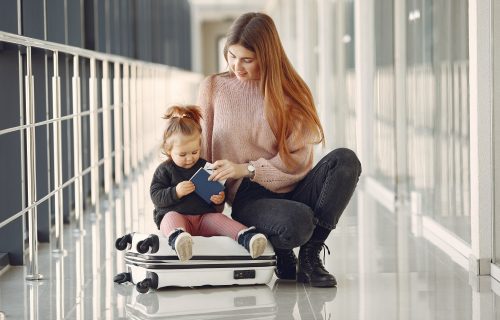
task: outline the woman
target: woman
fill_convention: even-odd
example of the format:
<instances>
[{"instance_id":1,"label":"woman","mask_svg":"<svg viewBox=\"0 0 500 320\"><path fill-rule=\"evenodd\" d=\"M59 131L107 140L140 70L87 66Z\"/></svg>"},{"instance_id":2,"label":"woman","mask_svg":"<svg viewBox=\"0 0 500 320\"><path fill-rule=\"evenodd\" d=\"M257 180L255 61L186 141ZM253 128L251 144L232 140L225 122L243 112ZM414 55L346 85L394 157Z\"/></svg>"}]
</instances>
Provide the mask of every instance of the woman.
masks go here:
<instances>
[{"instance_id":1,"label":"woman","mask_svg":"<svg viewBox=\"0 0 500 320\"><path fill-rule=\"evenodd\" d=\"M232 217L243 224L255 226L258 232L265 233L277 253L277 264L276 275L281 279L292 279L320 287L331 287L336 285L336 278L325 269L319 257L325 241L347 205L354 191L361 172L361 165L354 152L348 149L337 149L327 155L313 168L313 145L324 141L323 130L319 121L310 90L294 69L287 58L272 19L264 13L246 13L235 20L228 33L224 54L229 67L228 72L208 77L201 83L198 103L203 109L204 127L203 143L204 157L215 165L210 180L227 180L227 201L232 207ZM292 248L300 246L298 265Z\"/></svg>"}]
</instances>

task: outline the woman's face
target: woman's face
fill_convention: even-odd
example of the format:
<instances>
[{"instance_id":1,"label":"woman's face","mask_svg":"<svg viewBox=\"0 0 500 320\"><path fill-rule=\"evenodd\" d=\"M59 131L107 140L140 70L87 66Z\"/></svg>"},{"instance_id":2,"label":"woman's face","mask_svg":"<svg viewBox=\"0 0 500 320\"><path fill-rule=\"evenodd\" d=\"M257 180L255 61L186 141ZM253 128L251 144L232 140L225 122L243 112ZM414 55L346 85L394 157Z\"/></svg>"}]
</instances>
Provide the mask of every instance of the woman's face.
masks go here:
<instances>
[{"instance_id":1,"label":"woman's face","mask_svg":"<svg viewBox=\"0 0 500 320\"><path fill-rule=\"evenodd\" d=\"M260 69L258 61L257 61L255 52L251 51L240 45L236 44L228 47L227 60L228 58L229 67L236 76L238 80L242 81L249 80L260 80Z\"/></svg>"}]
</instances>

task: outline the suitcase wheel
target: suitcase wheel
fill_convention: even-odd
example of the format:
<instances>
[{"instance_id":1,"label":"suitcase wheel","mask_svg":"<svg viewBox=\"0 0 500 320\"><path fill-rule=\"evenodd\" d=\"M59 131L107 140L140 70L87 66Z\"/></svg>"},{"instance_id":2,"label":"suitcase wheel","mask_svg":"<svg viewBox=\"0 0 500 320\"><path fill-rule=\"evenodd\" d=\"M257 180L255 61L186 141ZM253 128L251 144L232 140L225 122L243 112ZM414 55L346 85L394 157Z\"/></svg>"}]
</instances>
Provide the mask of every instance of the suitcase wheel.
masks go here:
<instances>
[{"instance_id":1,"label":"suitcase wheel","mask_svg":"<svg viewBox=\"0 0 500 320\"><path fill-rule=\"evenodd\" d=\"M136 286L137 291L141 293L146 293L148 292L150 287L151 287L151 279L148 278L144 280L137 283Z\"/></svg>"},{"instance_id":2,"label":"suitcase wheel","mask_svg":"<svg viewBox=\"0 0 500 320\"><path fill-rule=\"evenodd\" d=\"M149 289L157 289L158 287L158 275L154 272L152 272L148 271L146 277L147 275L147 278L137 283L136 286L137 291L141 293L145 293L149 291Z\"/></svg>"},{"instance_id":3,"label":"suitcase wheel","mask_svg":"<svg viewBox=\"0 0 500 320\"><path fill-rule=\"evenodd\" d=\"M121 250L119 251L125 250L128 246L128 245L132 243L132 234L127 234L124 236L116 239L115 245L116 249Z\"/></svg>"},{"instance_id":4,"label":"suitcase wheel","mask_svg":"<svg viewBox=\"0 0 500 320\"><path fill-rule=\"evenodd\" d=\"M155 253L158 252L159 248L159 239L157 235L150 235L149 237L137 243L137 248L136 248L139 253L144 254L148 252L151 247L151 253Z\"/></svg>"},{"instance_id":5,"label":"suitcase wheel","mask_svg":"<svg viewBox=\"0 0 500 320\"><path fill-rule=\"evenodd\" d=\"M130 282L131 280L131 274L127 272L122 272L124 273L120 273L114 276L114 282L120 284L126 282Z\"/></svg>"}]
</instances>

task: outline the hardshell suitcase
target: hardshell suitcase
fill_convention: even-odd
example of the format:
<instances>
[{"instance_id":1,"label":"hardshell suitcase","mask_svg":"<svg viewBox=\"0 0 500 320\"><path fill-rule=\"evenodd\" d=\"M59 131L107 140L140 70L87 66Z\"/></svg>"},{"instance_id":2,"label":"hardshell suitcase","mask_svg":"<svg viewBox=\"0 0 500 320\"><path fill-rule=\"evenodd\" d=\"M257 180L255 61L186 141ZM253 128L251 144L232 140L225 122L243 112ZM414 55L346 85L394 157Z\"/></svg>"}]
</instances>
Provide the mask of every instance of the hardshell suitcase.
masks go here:
<instances>
[{"instance_id":1,"label":"hardshell suitcase","mask_svg":"<svg viewBox=\"0 0 500 320\"><path fill-rule=\"evenodd\" d=\"M210 285L216 286L225 285L244 285L268 283L272 277L276 263L274 250L269 243L263 254L256 259L252 259L249 253L244 248L231 238L222 236L207 237L193 236L193 256L189 261L180 262L174 250L168 244L167 238L161 235L133 233L117 239L116 244L117 249L125 251L124 259L127 271L115 276L115 282L121 283L129 281L135 284L138 291L144 293L151 289L156 289L169 286L192 287Z\"/></svg>"}]
</instances>

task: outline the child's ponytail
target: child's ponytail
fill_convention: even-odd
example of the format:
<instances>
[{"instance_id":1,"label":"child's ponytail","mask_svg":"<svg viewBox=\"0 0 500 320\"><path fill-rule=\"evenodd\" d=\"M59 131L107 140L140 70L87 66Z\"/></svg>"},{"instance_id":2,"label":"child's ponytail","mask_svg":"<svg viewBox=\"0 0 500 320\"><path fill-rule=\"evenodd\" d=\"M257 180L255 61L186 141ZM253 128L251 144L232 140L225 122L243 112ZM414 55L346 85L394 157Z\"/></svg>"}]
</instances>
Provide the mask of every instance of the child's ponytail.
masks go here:
<instances>
[{"instance_id":1,"label":"child's ponytail","mask_svg":"<svg viewBox=\"0 0 500 320\"><path fill-rule=\"evenodd\" d=\"M186 106L182 106L174 105L169 108L163 117L163 118L168 120L173 119L184 119L184 118L193 120L196 124L200 124L200 120L202 119L201 112L200 108L198 106L190 105Z\"/></svg>"}]
</instances>

